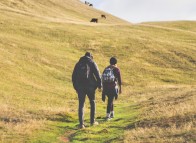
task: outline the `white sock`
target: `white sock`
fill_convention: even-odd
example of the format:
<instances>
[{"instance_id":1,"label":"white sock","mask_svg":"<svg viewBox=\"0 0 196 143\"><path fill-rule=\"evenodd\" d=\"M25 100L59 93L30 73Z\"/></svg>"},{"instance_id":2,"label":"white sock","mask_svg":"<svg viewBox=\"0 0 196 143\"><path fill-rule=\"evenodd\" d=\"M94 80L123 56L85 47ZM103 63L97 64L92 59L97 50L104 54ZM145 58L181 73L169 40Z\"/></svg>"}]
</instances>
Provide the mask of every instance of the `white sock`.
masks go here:
<instances>
[{"instance_id":1,"label":"white sock","mask_svg":"<svg viewBox=\"0 0 196 143\"><path fill-rule=\"evenodd\" d=\"M110 117L110 113L107 113L106 116L106 118L109 118Z\"/></svg>"}]
</instances>

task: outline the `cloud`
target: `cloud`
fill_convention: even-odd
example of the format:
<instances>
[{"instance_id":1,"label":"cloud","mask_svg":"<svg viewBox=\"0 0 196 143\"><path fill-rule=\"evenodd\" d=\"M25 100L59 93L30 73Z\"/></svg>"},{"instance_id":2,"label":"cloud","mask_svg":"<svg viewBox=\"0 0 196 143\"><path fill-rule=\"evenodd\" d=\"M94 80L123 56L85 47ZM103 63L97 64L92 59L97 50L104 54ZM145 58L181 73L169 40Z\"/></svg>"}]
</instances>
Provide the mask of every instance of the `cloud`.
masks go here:
<instances>
[{"instance_id":1,"label":"cloud","mask_svg":"<svg viewBox=\"0 0 196 143\"><path fill-rule=\"evenodd\" d=\"M155 21L172 20L196 20L196 0L99 0L99 2L96 1L96 6L97 8L122 18L131 22ZM93 0L90 1L93 2Z\"/></svg>"}]
</instances>

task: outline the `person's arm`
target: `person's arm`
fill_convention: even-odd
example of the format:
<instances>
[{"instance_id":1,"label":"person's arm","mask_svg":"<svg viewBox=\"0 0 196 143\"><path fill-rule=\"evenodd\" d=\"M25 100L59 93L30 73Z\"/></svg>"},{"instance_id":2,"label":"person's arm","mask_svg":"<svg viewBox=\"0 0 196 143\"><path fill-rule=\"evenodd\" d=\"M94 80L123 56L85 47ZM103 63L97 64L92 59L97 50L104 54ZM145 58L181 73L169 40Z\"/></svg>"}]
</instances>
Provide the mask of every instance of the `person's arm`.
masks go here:
<instances>
[{"instance_id":1,"label":"person's arm","mask_svg":"<svg viewBox=\"0 0 196 143\"><path fill-rule=\"evenodd\" d=\"M122 92L121 84L122 86L121 74L120 69L117 69L117 76L119 88L119 94L123 93Z\"/></svg>"},{"instance_id":2,"label":"person's arm","mask_svg":"<svg viewBox=\"0 0 196 143\"><path fill-rule=\"evenodd\" d=\"M77 83L76 79L77 73L77 64L76 64L73 71L72 76L72 81L74 89L77 91Z\"/></svg>"},{"instance_id":3,"label":"person's arm","mask_svg":"<svg viewBox=\"0 0 196 143\"><path fill-rule=\"evenodd\" d=\"M102 84L99 70L97 64L94 62L93 61L93 66L94 72L93 72L95 76L97 81L98 87L100 90L102 88Z\"/></svg>"}]
</instances>

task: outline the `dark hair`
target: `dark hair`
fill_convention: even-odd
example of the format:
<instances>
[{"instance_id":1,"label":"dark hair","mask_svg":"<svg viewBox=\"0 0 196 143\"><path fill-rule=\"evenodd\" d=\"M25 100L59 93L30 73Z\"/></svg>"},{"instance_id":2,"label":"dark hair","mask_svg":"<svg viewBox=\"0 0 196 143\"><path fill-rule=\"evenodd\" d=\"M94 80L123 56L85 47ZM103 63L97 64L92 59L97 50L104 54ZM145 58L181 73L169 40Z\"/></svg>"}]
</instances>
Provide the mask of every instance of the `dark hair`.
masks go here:
<instances>
[{"instance_id":1,"label":"dark hair","mask_svg":"<svg viewBox=\"0 0 196 143\"><path fill-rule=\"evenodd\" d=\"M111 57L110 60L110 64L113 65L117 64L117 59L115 57Z\"/></svg>"},{"instance_id":2,"label":"dark hair","mask_svg":"<svg viewBox=\"0 0 196 143\"><path fill-rule=\"evenodd\" d=\"M85 55L86 56L92 58L93 58L92 54L90 52L86 52Z\"/></svg>"}]
</instances>

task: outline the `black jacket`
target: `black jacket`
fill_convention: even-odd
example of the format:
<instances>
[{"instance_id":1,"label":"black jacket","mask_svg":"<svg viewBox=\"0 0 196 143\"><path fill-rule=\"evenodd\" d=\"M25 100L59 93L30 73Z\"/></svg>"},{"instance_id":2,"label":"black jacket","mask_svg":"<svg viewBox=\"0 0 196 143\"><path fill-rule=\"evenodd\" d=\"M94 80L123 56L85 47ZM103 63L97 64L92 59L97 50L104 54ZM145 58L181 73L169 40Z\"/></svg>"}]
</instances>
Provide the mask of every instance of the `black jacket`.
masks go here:
<instances>
[{"instance_id":1,"label":"black jacket","mask_svg":"<svg viewBox=\"0 0 196 143\"><path fill-rule=\"evenodd\" d=\"M97 87L100 88L102 87L102 84L99 70L96 64L91 58L87 56L82 56L84 57L81 57L79 61L76 64L73 71L72 76L72 80L74 88L77 92L78 88L82 88L86 87L89 88L93 88L95 91ZM79 82L77 78L77 76L78 66L80 62L84 62L86 63L90 66L90 70L89 77L88 81L84 83Z\"/></svg>"}]
</instances>

